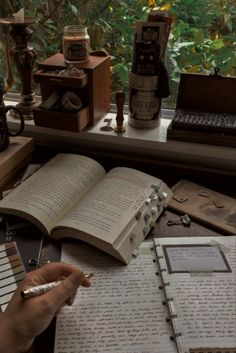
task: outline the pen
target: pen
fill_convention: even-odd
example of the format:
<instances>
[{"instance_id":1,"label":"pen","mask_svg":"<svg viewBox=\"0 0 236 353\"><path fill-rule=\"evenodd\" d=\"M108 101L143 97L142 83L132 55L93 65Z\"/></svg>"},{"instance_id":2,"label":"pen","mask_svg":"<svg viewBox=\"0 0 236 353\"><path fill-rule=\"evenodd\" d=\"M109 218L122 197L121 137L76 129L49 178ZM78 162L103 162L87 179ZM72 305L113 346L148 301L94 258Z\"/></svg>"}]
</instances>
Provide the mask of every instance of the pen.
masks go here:
<instances>
[{"instance_id":1,"label":"pen","mask_svg":"<svg viewBox=\"0 0 236 353\"><path fill-rule=\"evenodd\" d=\"M43 294L47 292L51 289L57 287L62 281L60 280L58 281L56 281L44 284L38 286L32 287L26 290L21 291L21 293L20 293L22 298L25 299L29 298ZM89 279L90 278L95 274L91 273L88 273L84 275L84 276Z\"/></svg>"}]
</instances>

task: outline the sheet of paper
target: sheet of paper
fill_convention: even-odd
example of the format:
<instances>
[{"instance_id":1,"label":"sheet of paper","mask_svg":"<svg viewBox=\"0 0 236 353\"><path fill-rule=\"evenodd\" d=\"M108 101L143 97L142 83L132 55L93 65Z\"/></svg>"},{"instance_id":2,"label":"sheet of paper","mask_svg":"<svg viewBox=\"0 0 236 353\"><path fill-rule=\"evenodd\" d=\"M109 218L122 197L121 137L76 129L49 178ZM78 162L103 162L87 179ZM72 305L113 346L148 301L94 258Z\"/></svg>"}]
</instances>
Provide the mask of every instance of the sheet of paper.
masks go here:
<instances>
[{"instance_id":1,"label":"sheet of paper","mask_svg":"<svg viewBox=\"0 0 236 353\"><path fill-rule=\"evenodd\" d=\"M158 242L161 246L157 247L158 256L164 256L159 259L161 267L168 270L162 272L164 282L169 283L165 288L166 294L168 298L172 298L171 303L176 316L173 320L176 333L182 333L177 339L182 353L189 352L189 348L210 348L219 348L216 352L222 352L221 348L234 348L236 351L236 236L228 236L226 237L207 237L187 238L159 239ZM180 245L184 244L189 245L209 244L214 240L219 247L225 249L224 255L232 272L201 272L197 273L181 272L169 273L165 260L163 249L163 245ZM219 267L224 264L217 261L218 257L217 253L213 252L211 256L215 259L214 263Z\"/></svg>"},{"instance_id":2,"label":"sheet of paper","mask_svg":"<svg viewBox=\"0 0 236 353\"><path fill-rule=\"evenodd\" d=\"M150 243L144 243L141 247L139 256L131 260L130 264L126 266L107 255L89 246L63 245L62 260L73 264L87 272L94 272L91 288L81 288L72 307L65 307L57 319L55 347L55 353L116 353L177 353L176 346L169 338L172 333L171 325L165 321L168 314L168 308L162 304L164 297L163 291L158 288L161 283L160 276L156 275L158 265L152 261L155 257L154 251L150 249Z\"/></svg>"},{"instance_id":3,"label":"sheet of paper","mask_svg":"<svg viewBox=\"0 0 236 353\"><path fill-rule=\"evenodd\" d=\"M198 245L169 245L163 246L163 248L167 263L168 267L170 273L177 272L207 271L227 272L231 271L228 264L226 259L223 253L219 247L203 244Z\"/></svg>"}]
</instances>

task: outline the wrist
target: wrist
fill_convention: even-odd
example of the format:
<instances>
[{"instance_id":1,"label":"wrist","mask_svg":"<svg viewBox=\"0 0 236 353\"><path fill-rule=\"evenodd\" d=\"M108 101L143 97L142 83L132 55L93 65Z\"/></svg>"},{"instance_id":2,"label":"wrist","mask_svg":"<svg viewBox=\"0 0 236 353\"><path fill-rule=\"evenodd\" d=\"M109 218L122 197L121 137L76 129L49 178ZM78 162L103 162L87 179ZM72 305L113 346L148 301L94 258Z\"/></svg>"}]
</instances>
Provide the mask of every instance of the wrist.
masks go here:
<instances>
[{"instance_id":1,"label":"wrist","mask_svg":"<svg viewBox=\"0 0 236 353\"><path fill-rule=\"evenodd\" d=\"M25 339L20 331L15 327L17 326L12 325L11 320L9 320L3 315L1 316L0 317L0 326L1 338L2 338L0 342L0 352L15 353L26 353L29 349L33 342L29 339Z\"/></svg>"}]
</instances>

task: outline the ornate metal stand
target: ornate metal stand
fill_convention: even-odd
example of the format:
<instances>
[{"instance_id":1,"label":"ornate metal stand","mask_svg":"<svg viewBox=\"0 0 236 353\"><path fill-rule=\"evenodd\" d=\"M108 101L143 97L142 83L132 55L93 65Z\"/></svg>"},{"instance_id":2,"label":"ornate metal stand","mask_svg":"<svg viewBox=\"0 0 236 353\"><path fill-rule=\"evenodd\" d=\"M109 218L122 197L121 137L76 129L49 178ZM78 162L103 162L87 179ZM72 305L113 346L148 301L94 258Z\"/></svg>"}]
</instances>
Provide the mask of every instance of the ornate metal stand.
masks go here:
<instances>
[{"instance_id":1,"label":"ornate metal stand","mask_svg":"<svg viewBox=\"0 0 236 353\"><path fill-rule=\"evenodd\" d=\"M33 77L33 67L37 54L33 47L29 45L29 41L33 32L28 26L34 23L37 20L33 17L25 17L24 22L15 22L15 20L12 16L8 18L0 18L0 24L10 26L10 34L13 39L15 43L15 47L12 48L10 52L17 69L22 85L21 97L21 101L16 106L22 113L25 119L29 120L33 119L33 109L37 104L34 92L32 87Z\"/></svg>"}]
</instances>

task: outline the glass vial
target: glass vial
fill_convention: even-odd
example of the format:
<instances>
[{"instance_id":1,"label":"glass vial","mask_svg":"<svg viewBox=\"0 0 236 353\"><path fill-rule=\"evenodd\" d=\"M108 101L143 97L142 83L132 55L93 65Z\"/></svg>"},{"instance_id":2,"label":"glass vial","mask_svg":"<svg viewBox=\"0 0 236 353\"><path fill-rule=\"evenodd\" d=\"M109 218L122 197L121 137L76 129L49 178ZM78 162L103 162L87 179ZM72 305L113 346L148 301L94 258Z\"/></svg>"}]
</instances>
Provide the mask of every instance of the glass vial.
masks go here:
<instances>
[{"instance_id":1,"label":"glass vial","mask_svg":"<svg viewBox=\"0 0 236 353\"><path fill-rule=\"evenodd\" d=\"M90 39L87 30L87 28L81 27L75 25L72 25L64 27L63 44L63 51L65 62L71 64L76 63L80 63L88 61L89 57L90 45Z\"/></svg>"}]
</instances>

